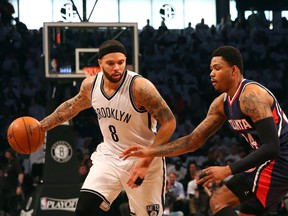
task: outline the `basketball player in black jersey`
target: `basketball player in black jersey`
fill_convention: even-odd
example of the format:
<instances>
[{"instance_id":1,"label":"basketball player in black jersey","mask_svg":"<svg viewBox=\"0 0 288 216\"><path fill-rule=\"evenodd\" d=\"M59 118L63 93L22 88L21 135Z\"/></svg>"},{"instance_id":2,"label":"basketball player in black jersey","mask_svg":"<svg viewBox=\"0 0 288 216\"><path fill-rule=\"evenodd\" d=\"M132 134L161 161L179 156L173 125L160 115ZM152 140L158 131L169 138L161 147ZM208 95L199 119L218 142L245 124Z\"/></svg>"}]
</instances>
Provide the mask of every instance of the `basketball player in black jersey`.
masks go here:
<instances>
[{"instance_id":1,"label":"basketball player in black jersey","mask_svg":"<svg viewBox=\"0 0 288 216\"><path fill-rule=\"evenodd\" d=\"M210 75L212 84L216 90L222 93L211 104L206 118L188 135L163 145L154 147L144 148L136 145L123 152L121 156L124 159L131 156L145 157L174 156L194 151L199 148L222 126L225 121L228 121L232 129L243 136L255 151L238 161L226 166L213 166L203 169L204 174L197 183L205 186L217 180L222 180L230 175L234 175L228 182L214 193L210 200L210 205L213 215L220 216L234 216L239 215L234 211L234 207L240 205L240 216L264 215L271 208L280 203L282 199L288 191L288 126L287 119L278 102L271 92L266 88L257 82L250 80L246 80L243 76L243 66L242 57L238 49L230 46L223 46L218 48L213 52L210 66L211 70Z\"/></svg>"}]
</instances>

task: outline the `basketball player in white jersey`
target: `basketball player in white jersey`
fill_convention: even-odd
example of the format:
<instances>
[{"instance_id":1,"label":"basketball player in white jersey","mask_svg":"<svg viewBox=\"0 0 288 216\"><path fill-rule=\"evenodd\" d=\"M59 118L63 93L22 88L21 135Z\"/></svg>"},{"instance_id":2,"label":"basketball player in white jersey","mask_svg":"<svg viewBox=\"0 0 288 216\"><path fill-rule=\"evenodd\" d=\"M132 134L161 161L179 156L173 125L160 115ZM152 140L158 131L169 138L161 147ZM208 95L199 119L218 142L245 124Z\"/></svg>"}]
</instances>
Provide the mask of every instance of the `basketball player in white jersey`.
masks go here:
<instances>
[{"instance_id":1,"label":"basketball player in white jersey","mask_svg":"<svg viewBox=\"0 0 288 216\"><path fill-rule=\"evenodd\" d=\"M176 127L176 120L170 109L153 84L142 76L134 72L126 70L126 52L124 47L119 41L113 40L107 40L99 48L98 63L102 70L96 75L85 78L82 83L78 94L74 97L64 102L50 115L45 118L41 121L41 127L43 131L47 131L77 115L82 110L93 107L98 117L99 125L104 138L103 143L99 144L96 150L91 156L93 164L88 175L83 184L76 209L76 216L95 216L99 215L100 209L108 211L112 203L117 197L121 191L125 190L129 200L130 211L130 215L145 216L161 216L163 212L165 184L165 162L163 157L141 159L133 158L124 161L118 157L126 149L134 144L138 144L146 147L160 145L168 141L172 135Z\"/></svg>"}]
</instances>

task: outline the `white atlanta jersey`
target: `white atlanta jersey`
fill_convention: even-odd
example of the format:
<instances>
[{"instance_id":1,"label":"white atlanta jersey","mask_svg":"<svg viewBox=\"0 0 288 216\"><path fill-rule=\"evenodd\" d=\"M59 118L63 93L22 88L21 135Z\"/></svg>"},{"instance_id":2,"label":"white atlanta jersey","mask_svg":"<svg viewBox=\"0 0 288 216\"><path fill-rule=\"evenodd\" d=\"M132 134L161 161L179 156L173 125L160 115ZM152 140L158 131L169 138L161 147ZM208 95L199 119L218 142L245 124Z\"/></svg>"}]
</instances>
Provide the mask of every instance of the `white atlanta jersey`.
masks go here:
<instances>
[{"instance_id":1,"label":"white atlanta jersey","mask_svg":"<svg viewBox=\"0 0 288 216\"><path fill-rule=\"evenodd\" d=\"M136 158L120 159L119 156L124 150L132 145L139 144L143 146L148 146L152 144L155 138L157 121L145 110L137 109L134 103L131 91L131 86L135 78L140 75L131 71L126 71L122 82L113 94L109 96L104 93L103 86L103 72L98 73L95 82L92 92L92 105L98 116L99 124L104 138L103 142L98 145L96 151L90 156L93 164L88 175L85 180L80 192L88 192L100 197L103 201L100 207L104 210L109 210L112 203L124 189L128 197L130 210L130 215L143 216L161 216L163 211L165 180L166 169L165 166L165 159L160 157L154 158L150 165L144 181L138 188L131 189L127 184L131 170L138 159Z\"/></svg>"}]
</instances>

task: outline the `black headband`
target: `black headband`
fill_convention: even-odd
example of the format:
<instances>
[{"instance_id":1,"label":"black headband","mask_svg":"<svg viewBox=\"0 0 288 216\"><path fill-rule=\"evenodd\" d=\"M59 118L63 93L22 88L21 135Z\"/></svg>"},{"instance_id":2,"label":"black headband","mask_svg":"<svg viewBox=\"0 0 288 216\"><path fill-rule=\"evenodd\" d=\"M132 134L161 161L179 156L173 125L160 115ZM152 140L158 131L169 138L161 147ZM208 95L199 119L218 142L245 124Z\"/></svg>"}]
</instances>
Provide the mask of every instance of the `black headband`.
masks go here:
<instances>
[{"instance_id":1,"label":"black headband","mask_svg":"<svg viewBox=\"0 0 288 216\"><path fill-rule=\"evenodd\" d=\"M124 54L126 57L126 51L124 47L117 45L113 45L106 47L99 50L98 57L98 59L100 59L105 55L111 53L119 52Z\"/></svg>"}]
</instances>

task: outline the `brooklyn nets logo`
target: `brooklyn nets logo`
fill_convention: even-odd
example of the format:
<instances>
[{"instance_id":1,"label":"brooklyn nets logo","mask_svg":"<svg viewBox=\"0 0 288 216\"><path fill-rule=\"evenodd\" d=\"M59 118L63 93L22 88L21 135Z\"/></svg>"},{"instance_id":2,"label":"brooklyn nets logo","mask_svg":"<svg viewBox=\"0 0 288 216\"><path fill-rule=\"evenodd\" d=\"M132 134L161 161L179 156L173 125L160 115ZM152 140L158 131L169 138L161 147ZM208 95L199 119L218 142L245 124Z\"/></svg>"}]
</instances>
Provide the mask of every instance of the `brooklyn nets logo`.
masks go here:
<instances>
[{"instance_id":1,"label":"brooklyn nets logo","mask_svg":"<svg viewBox=\"0 0 288 216\"><path fill-rule=\"evenodd\" d=\"M61 163L65 163L71 159L72 158L73 150L71 146L68 142L64 141L58 141L52 145L51 150L51 155L53 159L57 162Z\"/></svg>"},{"instance_id":2,"label":"brooklyn nets logo","mask_svg":"<svg viewBox=\"0 0 288 216\"><path fill-rule=\"evenodd\" d=\"M77 10L75 6L71 3L66 3L66 5L65 3L61 9L61 14L62 18L68 21L74 21L72 20L76 17L77 13L76 10Z\"/></svg>"},{"instance_id":3,"label":"brooklyn nets logo","mask_svg":"<svg viewBox=\"0 0 288 216\"><path fill-rule=\"evenodd\" d=\"M159 212L160 206L159 204L154 204L146 206L146 210L149 216L157 216Z\"/></svg>"},{"instance_id":4,"label":"brooklyn nets logo","mask_svg":"<svg viewBox=\"0 0 288 216\"><path fill-rule=\"evenodd\" d=\"M175 9L172 5L168 4L165 4L161 7L160 12L160 16L164 21L168 21L173 19L175 16Z\"/></svg>"}]
</instances>

